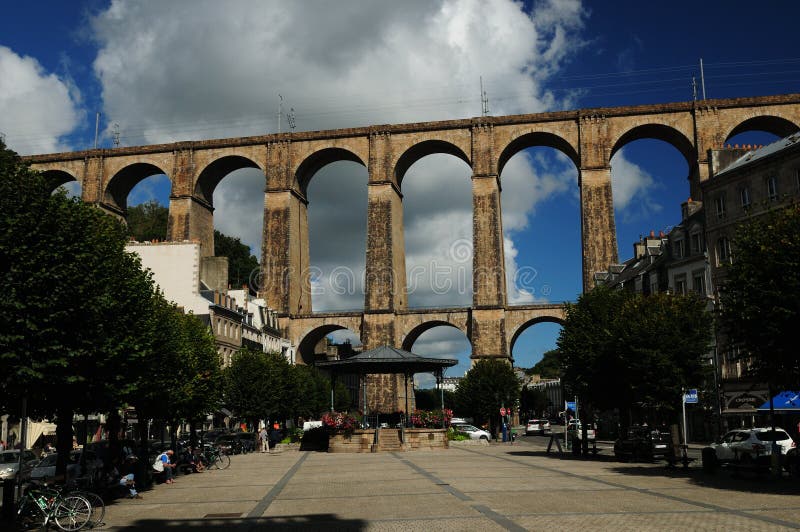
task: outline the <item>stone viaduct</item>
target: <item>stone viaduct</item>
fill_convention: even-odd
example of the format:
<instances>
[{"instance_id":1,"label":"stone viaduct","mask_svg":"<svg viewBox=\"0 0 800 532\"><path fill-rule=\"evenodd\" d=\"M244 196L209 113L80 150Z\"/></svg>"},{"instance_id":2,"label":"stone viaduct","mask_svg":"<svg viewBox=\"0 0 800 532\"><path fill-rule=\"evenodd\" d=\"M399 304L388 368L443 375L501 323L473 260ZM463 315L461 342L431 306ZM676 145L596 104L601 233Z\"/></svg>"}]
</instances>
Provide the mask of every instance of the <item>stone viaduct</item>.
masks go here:
<instances>
[{"instance_id":1,"label":"stone viaduct","mask_svg":"<svg viewBox=\"0 0 800 532\"><path fill-rule=\"evenodd\" d=\"M588 289L595 273L618 261L611 183L610 159L625 144L644 137L663 140L675 147L689 163L688 185L691 196L701 200L699 183L708 178L708 150L721 145L734 135L749 130L769 131L783 137L797 130L800 123L800 94L594 109L281 134L29 156L31 165L52 178L54 186L74 179L82 185L82 199L123 218L128 194L142 178L165 173L172 182L167 240L199 239L206 255L213 254L213 192L220 181L232 171L247 167L260 169L265 175L264 215L260 293L279 314L285 334L298 345L302 361L311 362L317 344L334 330L347 328L360 335L366 349L386 344L409 348L421 333L436 325L450 325L464 332L473 345L473 358L511 356L513 343L524 328L541 321L563 321L563 309L557 305L509 306L506 295L500 196L504 164L517 152L533 146L553 147L572 159L579 173L583 286ZM473 301L470 308L407 309L402 187L404 174L420 157L442 152L463 159L472 169L473 213ZM313 313L311 305L307 203L306 189L317 170L340 159L364 164L369 173L365 300L363 312Z\"/></svg>"}]
</instances>

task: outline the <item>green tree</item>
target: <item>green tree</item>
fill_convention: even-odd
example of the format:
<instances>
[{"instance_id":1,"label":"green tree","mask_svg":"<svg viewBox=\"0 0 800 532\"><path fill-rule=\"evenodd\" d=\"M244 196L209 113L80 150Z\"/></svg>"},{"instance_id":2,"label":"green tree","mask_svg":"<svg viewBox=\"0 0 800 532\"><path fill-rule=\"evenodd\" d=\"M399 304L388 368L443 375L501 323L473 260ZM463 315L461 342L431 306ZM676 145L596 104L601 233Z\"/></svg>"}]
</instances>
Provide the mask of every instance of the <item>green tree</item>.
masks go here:
<instances>
[{"instance_id":1,"label":"green tree","mask_svg":"<svg viewBox=\"0 0 800 532\"><path fill-rule=\"evenodd\" d=\"M529 375L539 375L545 379L553 379L561 377L561 367L560 352L556 349L545 352L542 359L531 368L526 370L525 373Z\"/></svg>"},{"instance_id":2,"label":"green tree","mask_svg":"<svg viewBox=\"0 0 800 532\"><path fill-rule=\"evenodd\" d=\"M237 237L231 237L223 234L216 230L214 231L214 252L215 256L224 256L228 258L228 282L231 287L238 288L247 284L253 271L257 270L259 266L258 259L250 253L250 248L246 245Z\"/></svg>"},{"instance_id":3,"label":"green tree","mask_svg":"<svg viewBox=\"0 0 800 532\"><path fill-rule=\"evenodd\" d=\"M415 401L417 409L424 410L439 410L442 406L442 392L443 394L445 409L454 409L456 405L455 400L455 393L449 390L445 390L441 391L434 388L432 389L421 389L415 390Z\"/></svg>"},{"instance_id":4,"label":"green tree","mask_svg":"<svg viewBox=\"0 0 800 532\"><path fill-rule=\"evenodd\" d=\"M291 367L285 357L278 353L264 353L247 349L243 349L235 354L230 367L225 369L225 385L224 402L235 413L253 423L262 418L273 420L286 417L291 414L292 406L287 400L291 395L290 380Z\"/></svg>"},{"instance_id":5,"label":"green tree","mask_svg":"<svg viewBox=\"0 0 800 532\"><path fill-rule=\"evenodd\" d=\"M129 234L139 241L164 240L167 236L169 209L161 205L155 200L150 201L128 208L127 213L127 221Z\"/></svg>"},{"instance_id":6,"label":"green tree","mask_svg":"<svg viewBox=\"0 0 800 532\"><path fill-rule=\"evenodd\" d=\"M648 296L602 287L598 287L580 297L577 303L568 305L566 322L557 343L561 353L563 381L570 395L577 394L585 406L603 410L618 408L623 412L639 411L640 415L654 417L650 422L671 420L679 403L681 389L700 385L705 378L703 359L708 353L711 336L711 316L705 311L706 301L694 295L683 296L660 293Z\"/></svg>"},{"instance_id":7,"label":"green tree","mask_svg":"<svg viewBox=\"0 0 800 532\"><path fill-rule=\"evenodd\" d=\"M134 256L125 252L126 228L118 221L76 198L68 199L62 191L51 195L52 184L23 164L17 155L0 143L0 278L9 291L0 303L0 395L8 397L29 397L31 411L56 417L58 448L63 451L72 447L72 412L109 409L117 404L127 391L129 380L145 352L142 340L146 333L147 316L154 285ZM67 453L63 452L56 467L59 472L64 472Z\"/></svg>"},{"instance_id":8,"label":"green tree","mask_svg":"<svg viewBox=\"0 0 800 532\"><path fill-rule=\"evenodd\" d=\"M732 244L734 262L726 267L726 278L720 287L721 305L720 317L722 328L733 341L740 342L749 358L751 375L774 388L778 386L795 389L800 381L800 358L797 353L800 342L800 251L800 205L795 204L786 208L776 209L738 226Z\"/></svg>"},{"instance_id":9,"label":"green tree","mask_svg":"<svg viewBox=\"0 0 800 532\"><path fill-rule=\"evenodd\" d=\"M493 428L497 423L501 406L516 408L520 392L520 383L510 364L503 360L491 359L481 359L475 363L460 381L456 390L456 412L466 417L473 417L476 423L481 424L488 420Z\"/></svg>"}]
</instances>

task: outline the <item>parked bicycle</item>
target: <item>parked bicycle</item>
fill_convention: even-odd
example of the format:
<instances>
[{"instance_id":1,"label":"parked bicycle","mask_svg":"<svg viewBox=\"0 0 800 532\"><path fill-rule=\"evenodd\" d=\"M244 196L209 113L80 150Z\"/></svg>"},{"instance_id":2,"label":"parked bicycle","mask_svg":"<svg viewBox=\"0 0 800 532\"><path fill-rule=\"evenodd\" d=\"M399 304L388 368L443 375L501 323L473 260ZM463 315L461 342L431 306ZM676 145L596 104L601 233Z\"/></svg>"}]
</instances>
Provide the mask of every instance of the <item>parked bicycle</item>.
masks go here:
<instances>
[{"instance_id":1,"label":"parked bicycle","mask_svg":"<svg viewBox=\"0 0 800 532\"><path fill-rule=\"evenodd\" d=\"M26 529L36 526L46 529L53 521L61 531L74 532L83 529L91 522L92 512L92 507L90 502L82 496L71 493L65 496L58 490L45 486L31 486L21 498L17 515L17 523Z\"/></svg>"},{"instance_id":2,"label":"parked bicycle","mask_svg":"<svg viewBox=\"0 0 800 532\"><path fill-rule=\"evenodd\" d=\"M207 448L201 456L207 469L213 468L216 469L226 469L230 466L231 460L229 456L215 447Z\"/></svg>"}]
</instances>

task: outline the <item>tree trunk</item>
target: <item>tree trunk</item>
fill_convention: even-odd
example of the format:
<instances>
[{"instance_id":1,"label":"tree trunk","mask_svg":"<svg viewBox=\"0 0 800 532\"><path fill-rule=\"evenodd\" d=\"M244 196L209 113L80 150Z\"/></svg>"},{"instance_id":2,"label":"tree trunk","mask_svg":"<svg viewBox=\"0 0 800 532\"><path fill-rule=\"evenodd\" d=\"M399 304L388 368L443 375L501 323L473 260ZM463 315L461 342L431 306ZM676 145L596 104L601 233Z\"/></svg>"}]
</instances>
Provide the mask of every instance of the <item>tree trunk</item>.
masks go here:
<instances>
[{"instance_id":1,"label":"tree trunk","mask_svg":"<svg viewBox=\"0 0 800 532\"><path fill-rule=\"evenodd\" d=\"M67 462L69 454L72 450L73 432L72 428L73 410L71 406L66 404L60 404L56 412L56 424L57 446L58 455L56 463L56 476L64 476L66 479Z\"/></svg>"}]
</instances>

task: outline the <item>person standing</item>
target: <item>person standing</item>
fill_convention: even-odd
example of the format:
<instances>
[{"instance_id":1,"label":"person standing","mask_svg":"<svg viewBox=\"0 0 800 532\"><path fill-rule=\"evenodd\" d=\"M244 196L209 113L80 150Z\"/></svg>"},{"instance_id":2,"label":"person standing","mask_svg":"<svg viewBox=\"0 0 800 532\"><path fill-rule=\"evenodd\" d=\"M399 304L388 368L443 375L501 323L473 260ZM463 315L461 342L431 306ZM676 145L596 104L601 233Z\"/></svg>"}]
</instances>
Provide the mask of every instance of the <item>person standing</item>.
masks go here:
<instances>
[{"instance_id":1,"label":"person standing","mask_svg":"<svg viewBox=\"0 0 800 532\"><path fill-rule=\"evenodd\" d=\"M262 448L262 453L269 453L269 435L266 426L263 426L259 434L259 437L261 442Z\"/></svg>"}]
</instances>

